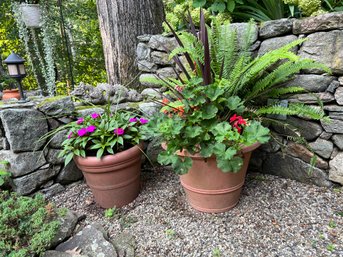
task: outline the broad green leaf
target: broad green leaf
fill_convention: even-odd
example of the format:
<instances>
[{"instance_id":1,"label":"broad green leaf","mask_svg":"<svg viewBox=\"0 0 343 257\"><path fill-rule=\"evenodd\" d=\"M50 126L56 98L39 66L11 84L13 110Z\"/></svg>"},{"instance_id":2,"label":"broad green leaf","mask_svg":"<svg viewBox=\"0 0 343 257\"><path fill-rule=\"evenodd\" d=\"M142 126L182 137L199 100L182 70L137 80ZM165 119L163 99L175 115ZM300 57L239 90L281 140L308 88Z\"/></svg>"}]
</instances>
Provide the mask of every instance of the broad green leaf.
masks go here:
<instances>
[{"instance_id":1,"label":"broad green leaf","mask_svg":"<svg viewBox=\"0 0 343 257\"><path fill-rule=\"evenodd\" d=\"M259 142L263 144L264 143L268 142L270 138L269 133L270 133L269 129L263 126L258 122L252 122L250 125L244 128L242 136L245 137L248 144L252 144L258 141Z\"/></svg>"},{"instance_id":2,"label":"broad green leaf","mask_svg":"<svg viewBox=\"0 0 343 257\"><path fill-rule=\"evenodd\" d=\"M200 144L201 149L200 152L201 156L205 157L206 158L211 157L213 154L214 145L208 144L209 145L204 144Z\"/></svg>"},{"instance_id":3,"label":"broad green leaf","mask_svg":"<svg viewBox=\"0 0 343 257\"><path fill-rule=\"evenodd\" d=\"M235 155L237 152L237 150L231 147L230 147L225 151L225 155L224 156L226 160L231 160Z\"/></svg>"},{"instance_id":4,"label":"broad green leaf","mask_svg":"<svg viewBox=\"0 0 343 257\"><path fill-rule=\"evenodd\" d=\"M224 2L221 2L217 0L218 1L216 1L211 5L210 9L215 12L224 12L226 8L226 6Z\"/></svg>"},{"instance_id":5,"label":"broad green leaf","mask_svg":"<svg viewBox=\"0 0 343 257\"><path fill-rule=\"evenodd\" d=\"M241 112L245 109L244 108L243 104L241 100L238 96L232 96L227 99L227 106L230 110L234 111Z\"/></svg>"},{"instance_id":6,"label":"broad green leaf","mask_svg":"<svg viewBox=\"0 0 343 257\"><path fill-rule=\"evenodd\" d=\"M172 162L172 167L174 168L176 173L180 175L186 174L192 166L192 162L191 158L187 157L182 158L184 159L179 158L175 159L173 163Z\"/></svg>"},{"instance_id":7,"label":"broad green leaf","mask_svg":"<svg viewBox=\"0 0 343 257\"><path fill-rule=\"evenodd\" d=\"M240 170L243 165L243 159L237 156L229 160L224 159L222 158L217 158L217 164L218 168L222 170L224 173L231 172L236 173Z\"/></svg>"},{"instance_id":8,"label":"broad green leaf","mask_svg":"<svg viewBox=\"0 0 343 257\"><path fill-rule=\"evenodd\" d=\"M211 119L215 117L218 111L218 108L216 106L212 105L209 105L205 106L202 110L202 118L205 119Z\"/></svg>"},{"instance_id":9,"label":"broad green leaf","mask_svg":"<svg viewBox=\"0 0 343 257\"><path fill-rule=\"evenodd\" d=\"M214 145L214 147L213 152L218 156L223 155L225 153L226 149L226 148L225 144L221 143L218 143Z\"/></svg>"},{"instance_id":10,"label":"broad green leaf","mask_svg":"<svg viewBox=\"0 0 343 257\"><path fill-rule=\"evenodd\" d=\"M236 5L235 0L228 0L227 5L227 9L229 12L233 12L235 8Z\"/></svg>"},{"instance_id":11,"label":"broad green leaf","mask_svg":"<svg viewBox=\"0 0 343 257\"><path fill-rule=\"evenodd\" d=\"M199 126L191 126L193 127L188 127L185 129L185 133L186 137L190 138L194 138L198 136L202 133L202 128Z\"/></svg>"},{"instance_id":12,"label":"broad green leaf","mask_svg":"<svg viewBox=\"0 0 343 257\"><path fill-rule=\"evenodd\" d=\"M102 159L101 158L104 152L104 148L101 148L97 151L96 156L98 159Z\"/></svg>"},{"instance_id":13,"label":"broad green leaf","mask_svg":"<svg viewBox=\"0 0 343 257\"><path fill-rule=\"evenodd\" d=\"M194 0L193 3L193 7L198 8L198 7L202 7L206 4L206 0Z\"/></svg>"},{"instance_id":14,"label":"broad green leaf","mask_svg":"<svg viewBox=\"0 0 343 257\"><path fill-rule=\"evenodd\" d=\"M172 155L165 151L161 152L158 156L158 157L157 161L162 165L168 165L173 163L174 161L175 163L175 158L179 158L176 156Z\"/></svg>"},{"instance_id":15,"label":"broad green leaf","mask_svg":"<svg viewBox=\"0 0 343 257\"><path fill-rule=\"evenodd\" d=\"M224 89L223 88L219 88L215 83L214 85L208 86L205 91L205 93L210 100L213 101L214 101L220 96L224 93Z\"/></svg>"}]
</instances>

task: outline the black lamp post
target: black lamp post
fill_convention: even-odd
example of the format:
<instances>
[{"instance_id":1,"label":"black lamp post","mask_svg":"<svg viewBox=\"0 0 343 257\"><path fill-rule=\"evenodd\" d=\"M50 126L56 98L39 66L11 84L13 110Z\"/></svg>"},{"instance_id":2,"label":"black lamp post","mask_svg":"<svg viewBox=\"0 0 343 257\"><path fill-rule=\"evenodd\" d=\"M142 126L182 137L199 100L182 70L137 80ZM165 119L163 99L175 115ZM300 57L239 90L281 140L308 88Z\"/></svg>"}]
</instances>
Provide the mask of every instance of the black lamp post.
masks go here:
<instances>
[{"instance_id":1,"label":"black lamp post","mask_svg":"<svg viewBox=\"0 0 343 257\"><path fill-rule=\"evenodd\" d=\"M22 79L26 76L26 73L24 64L25 60L13 52L4 60L5 65L6 63L8 67L8 72L10 77L16 79L18 82L20 95L21 99L20 98L19 102L26 102L26 101L22 87L22 82L21 84Z\"/></svg>"}]
</instances>

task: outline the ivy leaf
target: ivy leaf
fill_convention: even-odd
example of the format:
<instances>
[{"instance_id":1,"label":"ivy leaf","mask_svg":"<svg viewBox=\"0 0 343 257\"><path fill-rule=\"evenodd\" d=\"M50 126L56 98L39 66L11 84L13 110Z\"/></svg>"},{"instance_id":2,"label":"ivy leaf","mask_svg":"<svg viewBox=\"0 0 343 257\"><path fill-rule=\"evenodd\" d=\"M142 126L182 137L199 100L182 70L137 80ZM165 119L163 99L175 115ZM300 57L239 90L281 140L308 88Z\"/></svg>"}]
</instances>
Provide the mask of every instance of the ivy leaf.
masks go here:
<instances>
[{"instance_id":1,"label":"ivy leaf","mask_svg":"<svg viewBox=\"0 0 343 257\"><path fill-rule=\"evenodd\" d=\"M198 7L202 7L206 4L206 0L194 0L193 3L193 7L198 8Z\"/></svg>"},{"instance_id":2,"label":"ivy leaf","mask_svg":"<svg viewBox=\"0 0 343 257\"><path fill-rule=\"evenodd\" d=\"M202 118L205 119L211 119L215 117L218 111L218 108L216 106L212 105L207 105L202 111Z\"/></svg>"},{"instance_id":3,"label":"ivy leaf","mask_svg":"<svg viewBox=\"0 0 343 257\"><path fill-rule=\"evenodd\" d=\"M228 0L227 5L227 9L229 12L233 12L235 8L236 5L235 0Z\"/></svg>"},{"instance_id":4,"label":"ivy leaf","mask_svg":"<svg viewBox=\"0 0 343 257\"><path fill-rule=\"evenodd\" d=\"M224 2L215 1L211 6L210 9L215 12L224 12L226 8L226 6Z\"/></svg>"},{"instance_id":5,"label":"ivy leaf","mask_svg":"<svg viewBox=\"0 0 343 257\"><path fill-rule=\"evenodd\" d=\"M244 128L242 136L245 137L248 144L252 144L258 141L259 142L263 144L264 143L268 142L270 138L269 133L270 132L269 129L261 125L261 123L257 122L252 122L250 125Z\"/></svg>"},{"instance_id":6,"label":"ivy leaf","mask_svg":"<svg viewBox=\"0 0 343 257\"><path fill-rule=\"evenodd\" d=\"M202 128L199 126L190 126L185 129L185 133L186 137L190 138L194 138L198 136L202 133Z\"/></svg>"},{"instance_id":7,"label":"ivy leaf","mask_svg":"<svg viewBox=\"0 0 343 257\"><path fill-rule=\"evenodd\" d=\"M223 158L217 158L217 167L223 171L224 173L231 172L235 173L239 172L241 168L243 165L243 159L237 156L229 160L227 160Z\"/></svg>"}]
</instances>

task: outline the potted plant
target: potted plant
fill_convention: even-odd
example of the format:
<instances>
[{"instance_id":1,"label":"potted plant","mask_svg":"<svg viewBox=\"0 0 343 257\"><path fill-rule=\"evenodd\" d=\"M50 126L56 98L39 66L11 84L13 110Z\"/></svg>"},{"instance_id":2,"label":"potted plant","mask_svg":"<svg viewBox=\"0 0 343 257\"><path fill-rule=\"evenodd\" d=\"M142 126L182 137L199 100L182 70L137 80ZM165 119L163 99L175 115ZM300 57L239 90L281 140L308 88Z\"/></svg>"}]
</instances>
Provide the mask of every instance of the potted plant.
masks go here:
<instances>
[{"instance_id":1,"label":"potted plant","mask_svg":"<svg viewBox=\"0 0 343 257\"><path fill-rule=\"evenodd\" d=\"M2 94L2 100L7 100L15 98L19 100L20 98L20 93L18 88L13 88L16 86L14 86L16 82L14 79L10 78L4 78L4 79L0 84L1 84Z\"/></svg>"},{"instance_id":2,"label":"potted plant","mask_svg":"<svg viewBox=\"0 0 343 257\"><path fill-rule=\"evenodd\" d=\"M38 0L26 0L24 1L20 1L21 3L19 7L21 12L22 18L27 28L40 28L41 26L41 11Z\"/></svg>"},{"instance_id":3,"label":"potted plant","mask_svg":"<svg viewBox=\"0 0 343 257\"><path fill-rule=\"evenodd\" d=\"M303 91L300 87L283 87L282 84L302 69L319 68L329 72L325 66L308 59L302 59L290 51L294 47L304 41L298 40L276 50L269 52L252 60L248 44L244 46L237 46L237 33L227 25L221 25L214 21L210 27L206 27L204 17L201 12L200 30L197 34L192 21L190 23L191 33L185 32L177 35L169 25L180 46L171 52L171 56L183 73L177 80L158 77L148 82L158 83L170 89L161 103L163 107L160 112L151 119L146 129L149 137L159 137L164 149L158 156L158 161L164 165L171 165L176 173L180 175L180 179L190 205L196 209L205 212L223 212L235 206L238 202L252 150L256 149L259 145L268 142L270 133L266 121L272 120L270 115L280 114L287 115L297 115L314 119L320 119L324 117L324 112L299 103L291 103L286 107L279 105L277 99L273 101L274 105L268 105L268 99ZM179 54L184 55L187 65L182 63ZM249 29L245 38L249 39Z\"/></svg>"},{"instance_id":4,"label":"potted plant","mask_svg":"<svg viewBox=\"0 0 343 257\"><path fill-rule=\"evenodd\" d=\"M85 117L80 118L76 121L66 125L70 130L68 133L67 138L63 143L63 150L60 154L60 157L65 157L65 165L73 159L83 173L87 183L93 192L96 201L101 207L105 208L120 207L129 203L135 199L138 195L140 190L140 176L142 152L140 141L142 136L141 128L149 121L143 118L139 118L128 112L120 111L113 113L110 112L110 107L108 106L103 114L94 113Z\"/></svg>"}]
</instances>

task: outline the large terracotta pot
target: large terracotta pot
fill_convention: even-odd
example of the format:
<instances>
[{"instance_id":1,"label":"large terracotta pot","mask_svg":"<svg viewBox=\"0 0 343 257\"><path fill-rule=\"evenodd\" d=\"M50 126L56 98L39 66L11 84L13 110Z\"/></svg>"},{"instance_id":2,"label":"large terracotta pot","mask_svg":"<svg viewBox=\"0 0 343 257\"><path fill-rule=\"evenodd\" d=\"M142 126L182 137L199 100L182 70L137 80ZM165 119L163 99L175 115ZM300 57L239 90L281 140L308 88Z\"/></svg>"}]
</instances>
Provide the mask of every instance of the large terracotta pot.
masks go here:
<instances>
[{"instance_id":1,"label":"large terracotta pot","mask_svg":"<svg viewBox=\"0 0 343 257\"><path fill-rule=\"evenodd\" d=\"M15 98L19 100L21 99L20 94L18 89L11 89L7 90L3 90L3 93L2 100L6 100Z\"/></svg>"},{"instance_id":2,"label":"large terracotta pot","mask_svg":"<svg viewBox=\"0 0 343 257\"><path fill-rule=\"evenodd\" d=\"M243 165L240 171L236 173L229 172L225 173L218 168L215 157L205 159L199 155L191 155L184 152L177 153L180 155L192 158L193 164L188 173L180 176L181 183L184 188L188 202L193 208L202 212L215 213L224 212L236 206L239 200L242 188L245 181L245 177L252 151L260 146L260 142L244 148L240 152L243 158Z\"/></svg>"},{"instance_id":3,"label":"large terracotta pot","mask_svg":"<svg viewBox=\"0 0 343 257\"><path fill-rule=\"evenodd\" d=\"M140 177L142 153L139 146L134 146L134 147L119 153L112 155L107 155L99 159L95 157L87 157L85 158L77 156L74 159L76 164L82 171L88 185L94 194L95 200L101 207L106 208L121 207L133 201L138 196L140 189Z\"/></svg>"}]
</instances>

